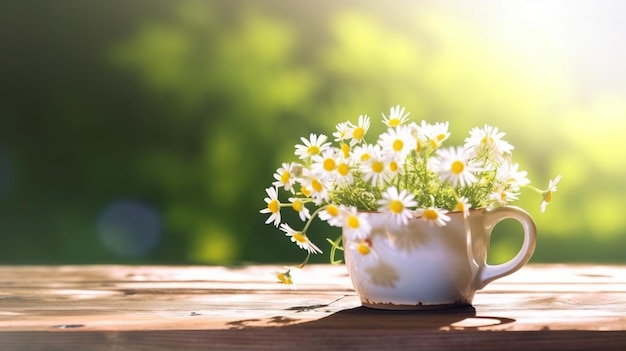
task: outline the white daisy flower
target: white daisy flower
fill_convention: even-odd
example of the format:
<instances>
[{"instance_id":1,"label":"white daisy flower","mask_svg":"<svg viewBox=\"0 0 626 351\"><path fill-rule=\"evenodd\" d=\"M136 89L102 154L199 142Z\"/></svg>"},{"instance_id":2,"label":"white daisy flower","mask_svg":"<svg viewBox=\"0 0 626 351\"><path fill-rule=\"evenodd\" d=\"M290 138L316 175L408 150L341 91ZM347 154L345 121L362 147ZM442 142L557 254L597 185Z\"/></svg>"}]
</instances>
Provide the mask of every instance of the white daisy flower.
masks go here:
<instances>
[{"instance_id":1,"label":"white daisy flower","mask_svg":"<svg viewBox=\"0 0 626 351\"><path fill-rule=\"evenodd\" d=\"M368 161L372 156L374 152L374 145L370 144L366 144L368 145L360 145L355 147L351 156L350 157L355 164L361 164Z\"/></svg>"},{"instance_id":2,"label":"white daisy flower","mask_svg":"<svg viewBox=\"0 0 626 351\"><path fill-rule=\"evenodd\" d=\"M278 271L274 272L274 276L276 277L278 283L289 285L292 290L296 289L291 272L292 268L286 267L286 271Z\"/></svg>"},{"instance_id":3,"label":"white daisy flower","mask_svg":"<svg viewBox=\"0 0 626 351\"><path fill-rule=\"evenodd\" d=\"M400 126L396 128L390 128L387 132L380 135L378 144L380 145L383 151L388 152L399 160L404 160L409 153L415 148L416 142L412 135L410 130L406 127Z\"/></svg>"},{"instance_id":4,"label":"white daisy flower","mask_svg":"<svg viewBox=\"0 0 626 351\"><path fill-rule=\"evenodd\" d=\"M293 284L293 282L292 278L290 274L290 270L287 270L283 272L274 272L276 279L277 277L278 282L289 285Z\"/></svg>"},{"instance_id":5,"label":"white daisy flower","mask_svg":"<svg viewBox=\"0 0 626 351\"><path fill-rule=\"evenodd\" d=\"M426 221L432 226L436 225L440 227L444 226L449 222L451 218L447 215L448 211L446 210L434 208L430 207L432 208L420 209L416 210L416 216L420 217Z\"/></svg>"},{"instance_id":6,"label":"white daisy flower","mask_svg":"<svg viewBox=\"0 0 626 351\"><path fill-rule=\"evenodd\" d=\"M424 135L427 140L428 144L431 148L437 148L441 146L445 140L447 140L451 134L448 130L449 124L448 122L442 123L443 122L438 122L434 124L429 124L424 121L422 121L421 131Z\"/></svg>"},{"instance_id":7,"label":"white daisy flower","mask_svg":"<svg viewBox=\"0 0 626 351\"><path fill-rule=\"evenodd\" d=\"M530 180L527 177L527 171L519 171L519 163L513 163L507 160L497 169L497 173L496 177L500 183L505 185L516 191L522 187L530 184Z\"/></svg>"},{"instance_id":8,"label":"white daisy flower","mask_svg":"<svg viewBox=\"0 0 626 351\"><path fill-rule=\"evenodd\" d=\"M466 197L461 197L459 198L458 198L455 206L453 210L454 211L463 212L463 217L466 218L469 216L469 211L471 207L471 205Z\"/></svg>"},{"instance_id":9,"label":"white daisy flower","mask_svg":"<svg viewBox=\"0 0 626 351\"><path fill-rule=\"evenodd\" d=\"M455 148L451 147L446 149L438 149L436 157L429 159L429 167L433 172L437 173L443 182L450 182L455 188L459 186L464 187L475 183L477 179L472 172L480 171L480 167L474 161L470 159L468 155L461 146Z\"/></svg>"},{"instance_id":10,"label":"white daisy flower","mask_svg":"<svg viewBox=\"0 0 626 351\"><path fill-rule=\"evenodd\" d=\"M323 151L322 155L316 155L312 157L312 163L311 169L323 179L326 180L332 181L336 175L338 166L337 153L337 149L331 147Z\"/></svg>"},{"instance_id":11,"label":"white daisy flower","mask_svg":"<svg viewBox=\"0 0 626 351\"><path fill-rule=\"evenodd\" d=\"M465 139L465 148L471 152L475 157L486 157L497 162L502 162L506 154L511 154L514 147L510 144L502 139L505 133L499 132L497 127L486 125L482 129L476 127L470 130L470 137Z\"/></svg>"},{"instance_id":12,"label":"white daisy flower","mask_svg":"<svg viewBox=\"0 0 626 351\"><path fill-rule=\"evenodd\" d=\"M283 187L285 190L293 192L293 186L296 181L296 177L294 173L296 168L295 163L291 162L292 163L283 163L281 168L278 168L273 177L277 180L271 184L277 187Z\"/></svg>"},{"instance_id":13,"label":"white daisy flower","mask_svg":"<svg viewBox=\"0 0 626 351\"><path fill-rule=\"evenodd\" d=\"M558 175L554 180L550 180L549 183L548 189L543 192L542 195L543 199L540 205L540 208L542 213L544 212L547 205L551 202L553 193L557 191L557 184L559 183L561 179L561 175Z\"/></svg>"},{"instance_id":14,"label":"white daisy flower","mask_svg":"<svg viewBox=\"0 0 626 351\"><path fill-rule=\"evenodd\" d=\"M304 145L298 143L295 147L295 155L302 159L307 159L315 155L319 155L331 145L331 143L327 142L327 136L322 134L318 135L311 133L309 139L302 137L300 138Z\"/></svg>"},{"instance_id":15,"label":"white daisy flower","mask_svg":"<svg viewBox=\"0 0 626 351\"><path fill-rule=\"evenodd\" d=\"M310 169L304 169L303 176L302 180L301 180L303 188L310 192L308 196L315 199L315 204L318 205L322 204L325 201L329 201L328 185L323 179Z\"/></svg>"},{"instance_id":16,"label":"white daisy flower","mask_svg":"<svg viewBox=\"0 0 626 351\"><path fill-rule=\"evenodd\" d=\"M414 199L414 195L409 193L403 189L400 193L395 186L390 186L386 191L382 193L382 199L377 201L380 206L380 211L387 214L391 220L395 221L396 225L406 225L409 219L413 217L413 212L410 208L418 205Z\"/></svg>"},{"instance_id":17,"label":"white daisy flower","mask_svg":"<svg viewBox=\"0 0 626 351\"><path fill-rule=\"evenodd\" d=\"M376 267L378 264L379 256L373 241L371 238L366 238L364 239L359 239L348 241L345 245L347 250L353 251L352 259L361 267L367 269L370 267Z\"/></svg>"},{"instance_id":18,"label":"white daisy flower","mask_svg":"<svg viewBox=\"0 0 626 351\"><path fill-rule=\"evenodd\" d=\"M369 234L371 227L369 223L366 218L366 214L357 212L356 207L347 207L343 205L340 205L340 216L342 221L342 225L345 235L351 240L362 239L366 238Z\"/></svg>"},{"instance_id":19,"label":"white daisy flower","mask_svg":"<svg viewBox=\"0 0 626 351\"><path fill-rule=\"evenodd\" d=\"M391 107L389 115L387 118L384 114L382 114L383 118L383 123L389 127L393 128L398 126L406 122L410 112L404 113L405 109L404 107L401 108L399 104L395 107Z\"/></svg>"},{"instance_id":20,"label":"white daisy flower","mask_svg":"<svg viewBox=\"0 0 626 351\"><path fill-rule=\"evenodd\" d=\"M335 181L337 185L342 185L340 186L348 185L354 183L354 177L352 171L352 166L349 159L345 157L339 156L337 159L337 165Z\"/></svg>"},{"instance_id":21,"label":"white daisy flower","mask_svg":"<svg viewBox=\"0 0 626 351\"><path fill-rule=\"evenodd\" d=\"M371 182L372 186L380 186L382 185L391 178L391 172L387 166L390 160L385 158L379 145L375 145L372 149L372 153L371 157L361 164L360 169L364 181Z\"/></svg>"},{"instance_id":22,"label":"white daisy flower","mask_svg":"<svg viewBox=\"0 0 626 351\"><path fill-rule=\"evenodd\" d=\"M299 217L303 222L312 217L311 216L309 210L305 205L301 198L292 197L288 199L291 203L292 209L298 213Z\"/></svg>"},{"instance_id":23,"label":"white daisy flower","mask_svg":"<svg viewBox=\"0 0 626 351\"><path fill-rule=\"evenodd\" d=\"M350 137L351 139L350 146L353 146L362 142L370 126L370 118L366 115L360 115L358 121L357 125L351 126L351 133Z\"/></svg>"},{"instance_id":24,"label":"white daisy flower","mask_svg":"<svg viewBox=\"0 0 626 351\"><path fill-rule=\"evenodd\" d=\"M375 265L378 261L378 255L373 244L373 241L369 238L348 241L347 248L356 254L352 257L356 260L364 267Z\"/></svg>"},{"instance_id":25,"label":"white daisy flower","mask_svg":"<svg viewBox=\"0 0 626 351\"><path fill-rule=\"evenodd\" d=\"M347 122L341 122L336 125L336 132L333 133L334 138L335 136L335 141L340 142L349 138L349 137L352 133L352 128L351 128L349 123Z\"/></svg>"},{"instance_id":26,"label":"white daisy flower","mask_svg":"<svg viewBox=\"0 0 626 351\"><path fill-rule=\"evenodd\" d=\"M284 223L280 225L280 229L286 233L285 235L291 238L291 241L296 243L300 248L306 250L310 253L316 254L319 253L321 254L322 252L316 245L311 242L305 234L299 231L294 231L288 224Z\"/></svg>"},{"instance_id":27,"label":"white daisy flower","mask_svg":"<svg viewBox=\"0 0 626 351\"><path fill-rule=\"evenodd\" d=\"M396 175L405 173L404 172L404 168L400 165L404 164L405 160L401 160L399 161L394 158L392 158L387 164L387 166L386 166L389 171L389 178L391 179L395 177Z\"/></svg>"},{"instance_id":28,"label":"white daisy flower","mask_svg":"<svg viewBox=\"0 0 626 351\"><path fill-rule=\"evenodd\" d=\"M278 199L278 194L277 189L273 187L265 188L268 196L263 200L267 203L267 207L261 210L260 213L271 213L270 217L266 220L265 224L269 224L273 221L275 226L278 227L280 223L281 219L280 208L280 203Z\"/></svg>"},{"instance_id":29,"label":"white daisy flower","mask_svg":"<svg viewBox=\"0 0 626 351\"><path fill-rule=\"evenodd\" d=\"M340 215L340 208L333 204L328 204L320 211L318 216L321 220L326 221L329 225L337 227L342 227L342 219Z\"/></svg>"},{"instance_id":30,"label":"white daisy flower","mask_svg":"<svg viewBox=\"0 0 626 351\"><path fill-rule=\"evenodd\" d=\"M428 144L428 139L425 132L422 127L418 125L414 122L411 122L407 127L412 137L415 141L413 148L418 154L423 151ZM424 121L422 121L422 125L426 125Z\"/></svg>"},{"instance_id":31,"label":"white daisy flower","mask_svg":"<svg viewBox=\"0 0 626 351\"><path fill-rule=\"evenodd\" d=\"M357 241L353 241L349 244L350 249L354 250L361 255L365 256L369 255L373 253L372 248L372 243L371 239L367 238L363 239L361 239Z\"/></svg>"},{"instance_id":32,"label":"white daisy flower","mask_svg":"<svg viewBox=\"0 0 626 351\"><path fill-rule=\"evenodd\" d=\"M490 203L489 207L491 208L499 206L507 206L510 201L518 200L518 193L511 191L511 189L505 186L501 186L489 195L488 200Z\"/></svg>"}]
</instances>

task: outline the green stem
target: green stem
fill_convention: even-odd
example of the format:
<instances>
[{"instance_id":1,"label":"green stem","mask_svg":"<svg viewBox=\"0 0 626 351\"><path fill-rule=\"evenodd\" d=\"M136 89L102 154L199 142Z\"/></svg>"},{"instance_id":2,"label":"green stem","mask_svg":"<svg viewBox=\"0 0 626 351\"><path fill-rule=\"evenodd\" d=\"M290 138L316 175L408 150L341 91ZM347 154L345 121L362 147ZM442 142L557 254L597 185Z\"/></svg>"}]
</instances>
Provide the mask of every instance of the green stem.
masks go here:
<instances>
[{"instance_id":1,"label":"green stem","mask_svg":"<svg viewBox=\"0 0 626 351\"><path fill-rule=\"evenodd\" d=\"M307 250L307 255L305 259L302 263L295 267L301 269L308 263L308 262L311 255L312 254L308 251Z\"/></svg>"},{"instance_id":2,"label":"green stem","mask_svg":"<svg viewBox=\"0 0 626 351\"><path fill-rule=\"evenodd\" d=\"M342 241L342 237L341 235L336 239L334 241L328 238L325 239L331 244L330 261L330 263L334 265L342 262L342 260L335 260L336 250L340 250L343 251L343 247L340 246L340 242Z\"/></svg>"},{"instance_id":3,"label":"green stem","mask_svg":"<svg viewBox=\"0 0 626 351\"><path fill-rule=\"evenodd\" d=\"M316 209L306 223L304 229L303 227L302 233L305 234L312 222L314 218L318 215L321 210L325 209L328 205L326 205Z\"/></svg>"},{"instance_id":4,"label":"green stem","mask_svg":"<svg viewBox=\"0 0 626 351\"><path fill-rule=\"evenodd\" d=\"M546 191L537 188L531 185L525 185L525 187L529 188L534 191L540 194L540 195L544 195L542 194Z\"/></svg>"}]
</instances>

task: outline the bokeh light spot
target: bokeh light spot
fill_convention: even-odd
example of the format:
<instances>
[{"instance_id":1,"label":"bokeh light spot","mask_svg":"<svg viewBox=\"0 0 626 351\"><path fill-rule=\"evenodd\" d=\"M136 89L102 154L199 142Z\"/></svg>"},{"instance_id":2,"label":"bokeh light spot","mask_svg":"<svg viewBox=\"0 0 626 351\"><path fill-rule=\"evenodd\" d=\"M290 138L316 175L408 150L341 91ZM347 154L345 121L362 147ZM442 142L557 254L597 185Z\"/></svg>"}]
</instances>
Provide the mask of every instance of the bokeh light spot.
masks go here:
<instances>
[{"instance_id":1,"label":"bokeh light spot","mask_svg":"<svg viewBox=\"0 0 626 351\"><path fill-rule=\"evenodd\" d=\"M198 262L209 263L220 263L232 261L237 255L237 247L236 238L223 227L216 223L211 223L200 227L196 233L190 255L191 259Z\"/></svg>"},{"instance_id":2,"label":"bokeh light spot","mask_svg":"<svg viewBox=\"0 0 626 351\"><path fill-rule=\"evenodd\" d=\"M103 210L97 222L97 234L102 244L110 251L119 256L130 258L144 255L149 252L158 244L161 234L161 221L159 216L154 209L145 204L131 200L121 200L113 203Z\"/></svg>"}]
</instances>

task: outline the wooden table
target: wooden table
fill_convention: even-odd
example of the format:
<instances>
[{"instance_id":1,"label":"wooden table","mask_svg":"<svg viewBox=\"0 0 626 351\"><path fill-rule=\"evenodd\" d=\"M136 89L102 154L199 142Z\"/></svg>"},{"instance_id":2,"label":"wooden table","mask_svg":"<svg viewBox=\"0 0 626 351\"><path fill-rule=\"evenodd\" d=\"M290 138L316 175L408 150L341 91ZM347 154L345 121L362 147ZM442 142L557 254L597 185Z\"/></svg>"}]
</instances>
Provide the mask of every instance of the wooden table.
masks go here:
<instances>
[{"instance_id":1,"label":"wooden table","mask_svg":"<svg viewBox=\"0 0 626 351\"><path fill-rule=\"evenodd\" d=\"M201 266L0 266L0 350L246 350L370 349L381 350L424 349L530 350L537 349L564 350L626 350L626 266L560 265L540 265L532 264L509 276L496 281L477 293L472 308L425 312L380 311L361 307L343 266L312 265L299 272L297 290L275 283L274 272L282 268L278 266L215 267Z\"/></svg>"}]
</instances>

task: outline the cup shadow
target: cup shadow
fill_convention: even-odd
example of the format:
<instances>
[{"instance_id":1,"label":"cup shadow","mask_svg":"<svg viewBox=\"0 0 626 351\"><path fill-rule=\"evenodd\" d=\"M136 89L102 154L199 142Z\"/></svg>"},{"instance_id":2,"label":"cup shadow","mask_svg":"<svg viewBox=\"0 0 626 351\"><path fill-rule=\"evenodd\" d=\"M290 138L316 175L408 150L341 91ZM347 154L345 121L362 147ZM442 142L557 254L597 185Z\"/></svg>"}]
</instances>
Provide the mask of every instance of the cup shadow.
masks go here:
<instances>
[{"instance_id":1,"label":"cup shadow","mask_svg":"<svg viewBox=\"0 0 626 351\"><path fill-rule=\"evenodd\" d=\"M297 328L313 328L332 329L353 328L357 327L361 329L399 329L450 330L469 330L484 327L495 327L515 322L514 319L504 317L478 316L474 307L470 305L456 307L437 310L382 310L361 306L339 311L325 317L312 321L295 324L288 327Z\"/></svg>"}]
</instances>

